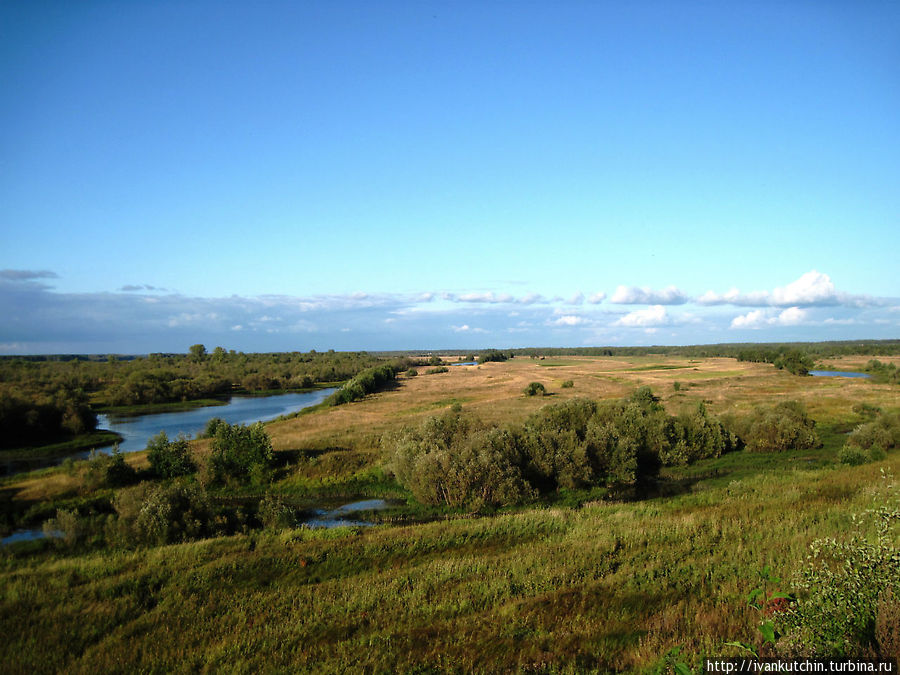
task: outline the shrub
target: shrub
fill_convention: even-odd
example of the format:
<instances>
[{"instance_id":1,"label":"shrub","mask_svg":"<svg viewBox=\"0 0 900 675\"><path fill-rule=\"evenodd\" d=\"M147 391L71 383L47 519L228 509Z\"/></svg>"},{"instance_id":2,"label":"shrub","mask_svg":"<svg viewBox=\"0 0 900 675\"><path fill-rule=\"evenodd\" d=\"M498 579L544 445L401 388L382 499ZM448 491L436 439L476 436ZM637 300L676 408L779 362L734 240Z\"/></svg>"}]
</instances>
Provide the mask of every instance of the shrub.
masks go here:
<instances>
[{"instance_id":1,"label":"shrub","mask_svg":"<svg viewBox=\"0 0 900 675\"><path fill-rule=\"evenodd\" d=\"M292 508L284 502L280 496L269 493L259 502L257 514L260 521L267 529L282 529L293 527L296 521L294 512Z\"/></svg>"},{"instance_id":2,"label":"shrub","mask_svg":"<svg viewBox=\"0 0 900 675\"><path fill-rule=\"evenodd\" d=\"M527 396L541 396L545 395L546 391L545 387L542 383L538 382L531 382L524 390L524 394Z\"/></svg>"},{"instance_id":3,"label":"shrub","mask_svg":"<svg viewBox=\"0 0 900 675\"><path fill-rule=\"evenodd\" d=\"M673 388L675 392L680 391L681 387L681 383L677 381L674 381L673 384Z\"/></svg>"},{"instance_id":4,"label":"shrub","mask_svg":"<svg viewBox=\"0 0 900 675\"><path fill-rule=\"evenodd\" d=\"M133 484L137 478L137 474L133 467L125 461L124 454L119 451L118 442L113 447L112 453L108 455L92 452L85 476L85 488L90 491L102 486L111 487L119 487Z\"/></svg>"},{"instance_id":5,"label":"shrub","mask_svg":"<svg viewBox=\"0 0 900 675\"><path fill-rule=\"evenodd\" d=\"M191 473L196 470L196 466L192 460L188 440L181 436L174 441L169 441L165 431L161 432L150 439L147 446L149 462L154 473L161 478L170 478Z\"/></svg>"},{"instance_id":6,"label":"shrub","mask_svg":"<svg viewBox=\"0 0 900 675\"><path fill-rule=\"evenodd\" d=\"M809 418L801 403L794 401L784 401L769 409L759 408L740 425L744 428L739 434L750 452L784 451L792 449L807 449L821 446L821 442L815 431L815 422Z\"/></svg>"},{"instance_id":7,"label":"shrub","mask_svg":"<svg viewBox=\"0 0 900 675\"><path fill-rule=\"evenodd\" d=\"M410 368L405 374L409 377L414 377L418 375L418 371L414 368Z\"/></svg>"},{"instance_id":8,"label":"shrub","mask_svg":"<svg viewBox=\"0 0 900 675\"><path fill-rule=\"evenodd\" d=\"M839 453L839 461L844 464L852 466L862 465L869 461L869 454L858 448L847 445L846 444Z\"/></svg>"},{"instance_id":9,"label":"shrub","mask_svg":"<svg viewBox=\"0 0 900 675\"><path fill-rule=\"evenodd\" d=\"M76 512L62 509L58 509L55 517L45 521L42 528L44 535L58 545L73 548L83 536L84 532L84 526L82 521Z\"/></svg>"},{"instance_id":10,"label":"shrub","mask_svg":"<svg viewBox=\"0 0 900 675\"><path fill-rule=\"evenodd\" d=\"M894 594L900 575L900 549L896 530L900 521L900 499L891 477L883 476L883 486L873 500L873 507L863 516L854 518L855 533L847 542L831 539L817 540L811 545L807 563L796 582L800 597L795 606L783 615L785 637L778 647L798 652L805 656L838 657L857 655L873 650L880 657L896 656L897 624L889 624L899 613ZM868 523L874 530L870 536Z\"/></svg>"},{"instance_id":11,"label":"shrub","mask_svg":"<svg viewBox=\"0 0 900 675\"><path fill-rule=\"evenodd\" d=\"M221 418L215 417L208 420L206 424L205 428L201 436L205 438L210 438L214 437L218 428L221 424L225 424L225 421Z\"/></svg>"},{"instance_id":12,"label":"shrub","mask_svg":"<svg viewBox=\"0 0 900 675\"><path fill-rule=\"evenodd\" d=\"M475 509L490 506L518 503L533 498L535 491L523 480L520 469L521 459L515 439L510 433L496 428L490 429L471 419L454 413L447 413L442 416L429 418L418 427L405 429L396 436L386 438L385 443L392 455L388 469L397 477L398 481L410 490L418 501L426 504Z\"/></svg>"},{"instance_id":13,"label":"shrub","mask_svg":"<svg viewBox=\"0 0 900 675\"><path fill-rule=\"evenodd\" d=\"M864 449L868 449L876 445L886 450L900 446L900 414L880 414L872 421L860 425L853 430L847 440L847 444Z\"/></svg>"},{"instance_id":14,"label":"shrub","mask_svg":"<svg viewBox=\"0 0 900 675\"><path fill-rule=\"evenodd\" d=\"M212 452L210 456L210 464L214 482L220 482L224 480L232 480L243 483L261 484L268 480L273 457L273 450L270 439L261 422L248 426L223 423L217 427L212 444Z\"/></svg>"},{"instance_id":15,"label":"shrub","mask_svg":"<svg viewBox=\"0 0 900 675\"><path fill-rule=\"evenodd\" d=\"M477 359L479 363L496 362L502 362L506 361L510 358L510 354L493 349L491 349L479 355Z\"/></svg>"},{"instance_id":16,"label":"shrub","mask_svg":"<svg viewBox=\"0 0 900 675\"><path fill-rule=\"evenodd\" d=\"M431 368L426 371L426 374L437 374L449 372L449 368L445 366L440 366Z\"/></svg>"},{"instance_id":17,"label":"shrub","mask_svg":"<svg viewBox=\"0 0 900 675\"><path fill-rule=\"evenodd\" d=\"M693 413L679 415L669 426L668 430L671 440L669 447L660 454L663 463L669 465L688 464L701 459L718 457L723 453L737 449L738 438L726 429L723 424L708 414L705 406L701 401Z\"/></svg>"},{"instance_id":18,"label":"shrub","mask_svg":"<svg viewBox=\"0 0 900 675\"><path fill-rule=\"evenodd\" d=\"M210 534L213 520L209 501L204 491L198 485L162 484L153 485L144 483L138 486L119 492L113 502L118 517L108 525L107 536L111 543L130 545L158 545L186 541Z\"/></svg>"},{"instance_id":19,"label":"shrub","mask_svg":"<svg viewBox=\"0 0 900 675\"><path fill-rule=\"evenodd\" d=\"M571 380L567 380L563 382L562 381L561 388L573 388L575 383Z\"/></svg>"},{"instance_id":20,"label":"shrub","mask_svg":"<svg viewBox=\"0 0 900 675\"><path fill-rule=\"evenodd\" d=\"M564 488L576 488L592 483L596 477L592 464L587 442L588 426L597 409L596 402L583 398L573 398L568 401L543 407L527 419L520 433L520 442L526 461L526 475L531 483L542 491Z\"/></svg>"}]
</instances>

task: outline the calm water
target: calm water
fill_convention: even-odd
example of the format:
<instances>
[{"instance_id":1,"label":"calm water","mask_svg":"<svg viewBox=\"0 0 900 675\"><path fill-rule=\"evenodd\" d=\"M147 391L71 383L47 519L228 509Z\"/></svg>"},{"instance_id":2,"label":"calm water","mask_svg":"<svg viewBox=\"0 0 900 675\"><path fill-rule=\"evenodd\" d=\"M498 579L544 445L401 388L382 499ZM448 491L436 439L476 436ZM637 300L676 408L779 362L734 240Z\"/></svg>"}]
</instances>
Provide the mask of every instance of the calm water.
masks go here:
<instances>
[{"instance_id":1,"label":"calm water","mask_svg":"<svg viewBox=\"0 0 900 675\"><path fill-rule=\"evenodd\" d=\"M808 373L813 376L822 377L838 377L861 378L869 378L872 376L866 373L843 371L830 371L812 370Z\"/></svg>"},{"instance_id":2,"label":"calm water","mask_svg":"<svg viewBox=\"0 0 900 675\"><path fill-rule=\"evenodd\" d=\"M388 503L382 499L371 499L347 504L330 511L316 509L314 517L303 522L306 526L314 528L329 528L347 526L370 526L374 523L350 518L355 513L366 511L379 510L389 507Z\"/></svg>"},{"instance_id":3,"label":"calm water","mask_svg":"<svg viewBox=\"0 0 900 675\"><path fill-rule=\"evenodd\" d=\"M139 451L145 449L148 439L164 430L171 440L181 434L195 436L204 430L208 420L217 417L231 424L248 424L260 421L268 421L319 403L325 399L335 389L323 389L305 393L293 393L261 397L232 397L226 405L197 408L187 411L131 416L98 415L98 427L116 432L124 436L119 449L124 452Z\"/></svg>"},{"instance_id":4,"label":"calm water","mask_svg":"<svg viewBox=\"0 0 900 675\"><path fill-rule=\"evenodd\" d=\"M197 408L187 411L127 416L98 415L98 428L107 429L121 434L123 439L119 447L122 452L143 451L149 439L163 430L171 440L182 434L194 436L203 431L209 419L219 417L231 424L248 424L258 421L269 421L290 413L318 404L336 389L330 388L304 393L296 393L259 397L233 397L226 405ZM62 463L66 457L6 460L0 463L0 474L9 474L51 466ZM68 455L75 459L84 459L91 455L87 452ZM97 448L98 452L111 453L112 445L104 448Z\"/></svg>"},{"instance_id":5,"label":"calm water","mask_svg":"<svg viewBox=\"0 0 900 675\"><path fill-rule=\"evenodd\" d=\"M371 526L375 523L352 518L354 514L365 511L379 510L389 507L388 503L382 499L371 499L347 504L332 510L316 509L313 517L306 519L302 524L312 528L329 528L349 526ZM12 545L18 542L47 538L47 533L41 528L18 530L0 540L0 546ZM63 532L52 532L49 536L62 537Z\"/></svg>"}]
</instances>

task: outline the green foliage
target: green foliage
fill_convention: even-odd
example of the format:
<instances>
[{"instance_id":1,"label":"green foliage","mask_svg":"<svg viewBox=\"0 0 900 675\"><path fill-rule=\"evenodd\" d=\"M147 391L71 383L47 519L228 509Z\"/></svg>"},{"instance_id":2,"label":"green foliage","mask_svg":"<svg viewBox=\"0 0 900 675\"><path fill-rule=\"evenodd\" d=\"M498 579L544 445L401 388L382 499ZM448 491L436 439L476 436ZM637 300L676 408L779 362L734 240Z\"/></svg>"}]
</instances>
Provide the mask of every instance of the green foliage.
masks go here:
<instances>
[{"instance_id":1,"label":"green foliage","mask_svg":"<svg viewBox=\"0 0 900 675\"><path fill-rule=\"evenodd\" d=\"M874 446L878 446L885 450L889 450L900 446L900 414L894 413L892 414L880 414L873 420L858 426L852 431L847 440L847 445L862 449L868 449Z\"/></svg>"},{"instance_id":2,"label":"green foliage","mask_svg":"<svg viewBox=\"0 0 900 675\"><path fill-rule=\"evenodd\" d=\"M887 642L899 636L888 629L889 617L900 614L890 589L895 593L900 582L900 551L897 527L900 522L900 498L893 477L883 474L881 487L873 498L872 507L864 515L853 517L854 534L849 540L817 539L811 544L807 562L796 583L800 599L794 608L783 615L784 644L779 646L785 651L811 656L834 657L857 655L868 650L881 657L896 656Z\"/></svg>"},{"instance_id":3,"label":"green foliage","mask_svg":"<svg viewBox=\"0 0 900 675\"><path fill-rule=\"evenodd\" d=\"M471 418L451 412L427 419L417 427L404 429L398 435L385 437L383 444L392 457L387 469L423 504L479 509L483 507L519 503L533 498L534 492L521 476L520 466L522 461L515 439L510 433L496 428L488 428Z\"/></svg>"},{"instance_id":4,"label":"green foliage","mask_svg":"<svg viewBox=\"0 0 900 675\"><path fill-rule=\"evenodd\" d=\"M445 366L438 366L433 368L429 368L426 372L426 374L438 374L445 373L449 372L449 368Z\"/></svg>"},{"instance_id":5,"label":"green foliage","mask_svg":"<svg viewBox=\"0 0 900 675\"><path fill-rule=\"evenodd\" d=\"M280 496L272 493L267 493L259 503L257 514L260 521L266 528L275 530L293 527L296 523L296 519L294 511Z\"/></svg>"},{"instance_id":6,"label":"green foliage","mask_svg":"<svg viewBox=\"0 0 900 675\"><path fill-rule=\"evenodd\" d=\"M137 472L125 460L124 454L119 451L118 443L115 443L111 454L104 454L93 451L87 465L87 470L85 476L85 486L89 491L102 487L119 487L129 485L135 482L137 478Z\"/></svg>"},{"instance_id":7,"label":"green foliage","mask_svg":"<svg viewBox=\"0 0 900 675\"><path fill-rule=\"evenodd\" d=\"M876 359L869 360L864 368L865 372L870 374L872 381L879 383L892 384L900 384L900 371L894 363L883 363Z\"/></svg>"},{"instance_id":8,"label":"green foliage","mask_svg":"<svg viewBox=\"0 0 900 675\"><path fill-rule=\"evenodd\" d=\"M563 382L562 381L561 388L573 388L575 383L571 380L567 380Z\"/></svg>"},{"instance_id":9,"label":"green foliage","mask_svg":"<svg viewBox=\"0 0 900 675\"><path fill-rule=\"evenodd\" d=\"M838 458L841 463L852 466L862 465L868 462L870 458L869 453L866 452L857 447L846 445L840 450Z\"/></svg>"},{"instance_id":10,"label":"green foliage","mask_svg":"<svg viewBox=\"0 0 900 675\"><path fill-rule=\"evenodd\" d=\"M22 392L20 388L0 389L0 428L3 432L0 436L0 449L52 442L95 431L97 418L90 408L87 395L79 388L63 384L56 386L48 382L43 387L43 391L34 391L30 395Z\"/></svg>"},{"instance_id":11,"label":"green foliage","mask_svg":"<svg viewBox=\"0 0 900 675\"><path fill-rule=\"evenodd\" d=\"M722 423L708 414L705 406L701 401L693 412L681 414L670 422L665 430L670 440L667 446L661 453L662 462L668 465L689 464L702 459L713 458L738 448L739 441L736 435L727 430Z\"/></svg>"},{"instance_id":12,"label":"green foliage","mask_svg":"<svg viewBox=\"0 0 900 675\"><path fill-rule=\"evenodd\" d=\"M504 352L494 349L490 349L480 354L477 360L479 363L496 362L503 362L508 360L512 355L508 352Z\"/></svg>"},{"instance_id":13,"label":"green foliage","mask_svg":"<svg viewBox=\"0 0 900 675\"><path fill-rule=\"evenodd\" d=\"M368 394L376 392L382 388L389 382L395 379L397 373L407 369L407 361L399 361L389 364L384 364L364 370L354 377L326 400L329 405L339 405L362 399Z\"/></svg>"},{"instance_id":14,"label":"green foliage","mask_svg":"<svg viewBox=\"0 0 900 675\"><path fill-rule=\"evenodd\" d=\"M735 446L736 439L700 405L695 413L679 418L669 417L648 388L641 388L625 400L599 403L581 397L542 407L520 426L503 429L451 412L382 439L389 470L423 504L473 508L520 503L541 493L619 484L630 484L656 476L664 459L684 464L701 458L714 457Z\"/></svg>"},{"instance_id":15,"label":"green foliage","mask_svg":"<svg viewBox=\"0 0 900 675\"><path fill-rule=\"evenodd\" d=\"M814 360L809 356L796 349L792 349L778 355L774 361L775 368L784 369L793 374L803 376L808 375L809 371L814 367Z\"/></svg>"},{"instance_id":16,"label":"green foliage","mask_svg":"<svg viewBox=\"0 0 900 675\"><path fill-rule=\"evenodd\" d=\"M182 436L173 441L169 441L165 431L161 432L150 439L147 445L148 459L154 473L161 478L170 478L191 473L196 470L196 466L191 457L188 440ZM209 429L209 422L206 428Z\"/></svg>"},{"instance_id":17,"label":"green foliage","mask_svg":"<svg viewBox=\"0 0 900 675\"><path fill-rule=\"evenodd\" d=\"M680 391L681 387L681 382L677 381L673 381L673 390L677 392L678 391Z\"/></svg>"},{"instance_id":18,"label":"green foliage","mask_svg":"<svg viewBox=\"0 0 900 675\"><path fill-rule=\"evenodd\" d=\"M107 540L113 545L136 546L152 546L186 541L206 536L213 532L213 512L206 494L198 485L144 483L117 493L114 504L117 517L109 521L107 528Z\"/></svg>"},{"instance_id":19,"label":"green foliage","mask_svg":"<svg viewBox=\"0 0 900 675\"><path fill-rule=\"evenodd\" d=\"M261 484L268 481L273 457L273 450L271 441L262 423L257 423L249 426L223 423L217 425L212 444L212 450L209 460L214 482L231 482Z\"/></svg>"},{"instance_id":20,"label":"green foliage","mask_svg":"<svg viewBox=\"0 0 900 675\"><path fill-rule=\"evenodd\" d=\"M751 452L779 452L794 449L808 449L821 446L821 442L815 430L815 423L807 414L802 404L796 401L783 401L770 408L757 408L752 414L737 425L736 433Z\"/></svg>"},{"instance_id":21,"label":"green foliage","mask_svg":"<svg viewBox=\"0 0 900 675\"><path fill-rule=\"evenodd\" d=\"M199 362L205 360L207 354L205 346L202 344L193 344L189 349L189 354L191 359Z\"/></svg>"},{"instance_id":22,"label":"green foliage","mask_svg":"<svg viewBox=\"0 0 900 675\"><path fill-rule=\"evenodd\" d=\"M216 434L216 432L219 426L226 423L223 419L218 417L215 417L208 420L202 433L200 437L207 438L213 438Z\"/></svg>"},{"instance_id":23,"label":"green foliage","mask_svg":"<svg viewBox=\"0 0 900 675\"><path fill-rule=\"evenodd\" d=\"M418 371L414 368L411 368L405 372L408 377L414 377L418 375Z\"/></svg>"},{"instance_id":24,"label":"green foliage","mask_svg":"<svg viewBox=\"0 0 900 675\"><path fill-rule=\"evenodd\" d=\"M56 545L68 548L74 548L84 535L85 531L84 523L75 511L63 509L58 509L55 517L44 522L42 530L45 536L53 541Z\"/></svg>"},{"instance_id":25,"label":"green foliage","mask_svg":"<svg viewBox=\"0 0 900 675\"><path fill-rule=\"evenodd\" d=\"M546 392L545 386L539 382L531 382L524 390L524 394L527 396L544 396Z\"/></svg>"}]
</instances>

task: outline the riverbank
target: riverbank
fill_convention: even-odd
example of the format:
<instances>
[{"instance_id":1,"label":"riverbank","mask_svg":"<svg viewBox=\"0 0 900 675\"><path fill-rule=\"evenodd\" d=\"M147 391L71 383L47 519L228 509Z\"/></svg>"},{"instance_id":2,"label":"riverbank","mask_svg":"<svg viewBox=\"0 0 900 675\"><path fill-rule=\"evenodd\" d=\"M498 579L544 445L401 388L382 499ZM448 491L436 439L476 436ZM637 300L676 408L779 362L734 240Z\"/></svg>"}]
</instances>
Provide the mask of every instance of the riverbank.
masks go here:
<instances>
[{"instance_id":1,"label":"riverbank","mask_svg":"<svg viewBox=\"0 0 900 675\"><path fill-rule=\"evenodd\" d=\"M102 429L91 433L80 435L68 440L38 446L14 448L0 451L0 460L15 460L46 459L56 457L61 457L102 447L107 447L123 440L122 434Z\"/></svg>"}]
</instances>

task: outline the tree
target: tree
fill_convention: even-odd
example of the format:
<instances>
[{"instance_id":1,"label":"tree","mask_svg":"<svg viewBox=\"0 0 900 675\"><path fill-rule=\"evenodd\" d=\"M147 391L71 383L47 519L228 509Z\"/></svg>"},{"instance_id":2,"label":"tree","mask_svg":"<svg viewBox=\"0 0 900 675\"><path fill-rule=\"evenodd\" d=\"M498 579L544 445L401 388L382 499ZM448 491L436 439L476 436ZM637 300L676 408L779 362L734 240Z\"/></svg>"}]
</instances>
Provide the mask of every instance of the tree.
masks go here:
<instances>
[{"instance_id":1,"label":"tree","mask_svg":"<svg viewBox=\"0 0 900 675\"><path fill-rule=\"evenodd\" d=\"M195 344L189 347L189 351L191 358L195 361L200 362L204 360L207 354L205 346L202 344Z\"/></svg>"},{"instance_id":2,"label":"tree","mask_svg":"<svg viewBox=\"0 0 900 675\"><path fill-rule=\"evenodd\" d=\"M162 478L169 478L190 473L197 469L191 458L188 441L184 437L180 437L174 441L169 441L164 430L150 439L147 446L148 454L148 460L155 474Z\"/></svg>"},{"instance_id":3,"label":"tree","mask_svg":"<svg viewBox=\"0 0 900 675\"><path fill-rule=\"evenodd\" d=\"M268 479L273 457L273 449L270 439L261 422L248 426L237 424L233 425L223 422L216 426L212 447L211 462L215 480L219 481L229 479L244 483L263 483Z\"/></svg>"}]
</instances>

